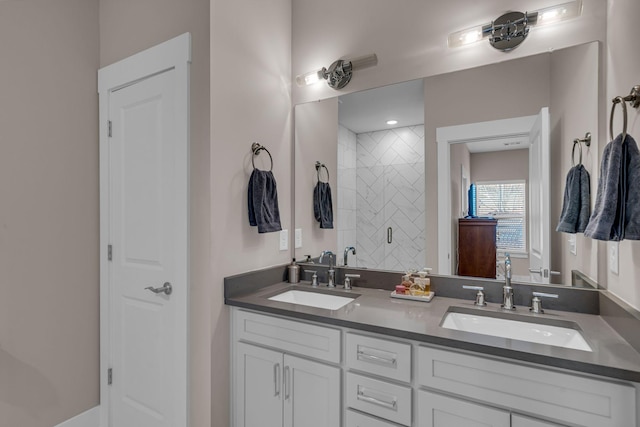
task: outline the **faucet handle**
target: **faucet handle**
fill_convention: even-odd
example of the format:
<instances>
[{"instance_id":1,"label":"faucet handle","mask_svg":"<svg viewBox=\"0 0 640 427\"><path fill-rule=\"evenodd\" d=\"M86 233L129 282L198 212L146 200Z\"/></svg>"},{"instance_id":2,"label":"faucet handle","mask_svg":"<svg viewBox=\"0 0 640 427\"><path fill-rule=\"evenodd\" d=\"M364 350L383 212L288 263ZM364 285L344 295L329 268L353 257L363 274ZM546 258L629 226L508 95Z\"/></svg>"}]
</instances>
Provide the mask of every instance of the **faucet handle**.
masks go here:
<instances>
[{"instance_id":1,"label":"faucet handle","mask_svg":"<svg viewBox=\"0 0 640 427\"><path fill-rule=\"evenodd\" d=\"M538 292L533 292L532 306L530 307L530 311L536 314L540 314L544 313L541 302L540 297L547 298L552 298L556 299L559 298L559 294L554 294Z\"/></svg>"},{"instance_id":2,"label":"faucet handle","mask_svg":"<svg viewBox=\"0 0 640 427\"><path fill-rule=\"evenodd\" d=\"M476 295L476 299L474 305L479 306L486 306L485 296L483 290L484 292L484 287L480 286L462 285L463 289L475 290L478 291Z\"/></svg>"},{"instance_id":3,"label":"faucet handle","mask_svg":"<svg viewBox=\"0 0 640 427\"><path fill-rule=\"evenodd\" d=\"M352 286L351 285L351 279L359 278L361 277L360 274L345 274L344 287L345 290L351 290Z\"/></svg>"},{"instance_id":4,"label":"faucet handle","mask_svg":"<svg viewBox=\"0 0 640 427\"><path fill-rule=\"evenodd\" d=\"M304 270L305 274L308 272L311 273L313 273L311 282L311 286L314 287L318 287L318 280L317 271L313 270Z\"/></svg>"}]
</instances>

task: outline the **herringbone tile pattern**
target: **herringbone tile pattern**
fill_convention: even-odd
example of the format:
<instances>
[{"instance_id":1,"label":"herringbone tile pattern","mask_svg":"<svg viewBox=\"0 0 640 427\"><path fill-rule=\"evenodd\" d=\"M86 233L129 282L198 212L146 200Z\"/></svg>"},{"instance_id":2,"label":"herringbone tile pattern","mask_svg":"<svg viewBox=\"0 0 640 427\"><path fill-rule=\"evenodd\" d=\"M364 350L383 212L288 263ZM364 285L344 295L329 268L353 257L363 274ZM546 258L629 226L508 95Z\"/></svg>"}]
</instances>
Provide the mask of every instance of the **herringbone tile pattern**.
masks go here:
<instances>
[{"instance_id":1,"label":"herringbone tile pattern","mask_svg":"<svg viewBox=\"0 0 640 427\"><path fill-rule=\"evenodd\" d=\"M366 133L357 135L356 220L356 235L358 255L358 266L372 268L382 268L390 270L402 270L425 267L425 221L424 125ZM392 244L387 243L388 227L392 228Z\"/></svg>"}]
</instances>

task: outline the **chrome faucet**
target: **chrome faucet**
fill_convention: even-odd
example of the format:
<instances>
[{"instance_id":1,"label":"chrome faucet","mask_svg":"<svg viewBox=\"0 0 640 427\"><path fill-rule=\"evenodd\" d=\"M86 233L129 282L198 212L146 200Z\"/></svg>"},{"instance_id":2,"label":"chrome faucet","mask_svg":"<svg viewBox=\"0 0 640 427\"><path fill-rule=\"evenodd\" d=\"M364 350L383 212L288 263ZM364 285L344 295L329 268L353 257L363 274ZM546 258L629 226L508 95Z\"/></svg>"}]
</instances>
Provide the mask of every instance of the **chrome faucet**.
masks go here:
<instances>
[{"instance_id":1,"label":"chrome faucet","mask_svg":"<svg viewBox=\"0 0 640 427\"><path fill-rule=\"evenodd\" d=\"M516 308L513 302L513 289L511 285L511 261L510 256L507 252L505 255L505 284L503 288L503 304L500 306L505 310L515 310Z\"/></svg>"},{"instance_id":2,"label":"chrome faucet","mask_svg":"<svg viewBox=\"0 0 640 427\"><path fill-rule=\"evenodd\" d=\"M344 259L343 257L344 266L347 266L348 264L348 253L351 252L352 252L353 255L356 255L356 251L355 247L351 246L349 246L345 248L344 253Z\"/></svg>"},{"instance_id":3,"label":"chrome faucet","mask_svg":"<svg viewBox=\"0 0 640 427\"><path fill-rule=\"evenodd\" d=\"M335 255L332 251L326 250L328 251L324 251L320 254L319 261L321 263L322 263L324 256L329 256L328 282L327 286L332 288L335 287L335 271L333 267L334 265L334 259Z\"/></svg>"}]
</instances>

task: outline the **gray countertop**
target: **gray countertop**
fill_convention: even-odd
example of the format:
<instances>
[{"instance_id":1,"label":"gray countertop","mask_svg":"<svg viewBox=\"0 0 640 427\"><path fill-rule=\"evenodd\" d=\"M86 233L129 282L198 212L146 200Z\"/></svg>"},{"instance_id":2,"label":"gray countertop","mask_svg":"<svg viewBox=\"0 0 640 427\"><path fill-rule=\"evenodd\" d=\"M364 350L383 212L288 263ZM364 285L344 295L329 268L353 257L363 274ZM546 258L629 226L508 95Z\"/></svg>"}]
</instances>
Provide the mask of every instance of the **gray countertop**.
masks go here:
<instances>
[{"instance_id":1,"label":"gray countertop","mask_svg":"<svg viewBox=\"0 0 640 427\"><path fill-rule=\"evenodd\" d=\"M518 306L516 312L518 316L535 317L545 324L553 319L575 322L593 351L588 352L442 328L439 324L450 306L474 309L473 301L437 296L429 303L389 298L391 293L387 290L354 287L350 294L359 296L352 302L337 310L330 310L273 301L267 298L290 289L324 292L345 296L346 292L340 289L312 288L308 281L299 284L279 283L259 289L245 295L227 297L225 303L229 305L317 322L328 325L335 325L464 350L529 362L635 382L640 382L640 354L619 335L600 315L550 310L540 315L530 314L527 307ZM490 304L478 310L497 312L497 316L506 317L511 313L503 313L498 304Z\"/></svg>"}]
</instances>

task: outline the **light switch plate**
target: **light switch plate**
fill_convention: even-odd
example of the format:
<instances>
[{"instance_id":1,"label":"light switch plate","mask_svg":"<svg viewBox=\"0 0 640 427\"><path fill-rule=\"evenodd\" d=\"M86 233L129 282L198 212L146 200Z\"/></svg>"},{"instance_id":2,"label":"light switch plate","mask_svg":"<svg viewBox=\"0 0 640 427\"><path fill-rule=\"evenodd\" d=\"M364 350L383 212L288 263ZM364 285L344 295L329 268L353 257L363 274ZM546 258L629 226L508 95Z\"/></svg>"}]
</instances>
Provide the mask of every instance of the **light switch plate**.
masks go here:
<instances>
[{"instance_id":1,"label":"light switch plate","mask_svg":"<svg viewBox=\"0 0 640 427\"><path fill-rule=\"evenodd\" d=\"M288 229L284 229L280 231L279 238L279 248L281 251L288 250Z\"/></svg>"},{"instance_id":2,"label":"light switch plate","mask_svg":"<svg viewBox=\"0 0 640 427\"><path fill-rule=\"evenodd\" d=\"M295 231L295 248L301 248L302 246L302 229L300 228L296 228Z\"/></svg>"},{"instance_id":3,"label":"light switch plate","mask_svg":"<svg viewBox=\"0 0 640 427\"><path fill-rule=\"evenodd\" d=\"M570 234L568 239L569 251L571 254L576 255L577 255L577 239L575 234Z\"/></svg>"},{"instance_id":4,"label":"light switch plate","mask_svg":"<svg viewBox=\"0 0 640 427\"><path fill-rule=\"evenodd\" d=\"M614 274L619 274L619 242L609 242L608 253L609 251L609 267L610 271Z\"/></svg>"}]
</instances>

